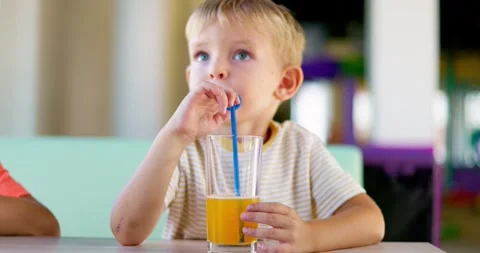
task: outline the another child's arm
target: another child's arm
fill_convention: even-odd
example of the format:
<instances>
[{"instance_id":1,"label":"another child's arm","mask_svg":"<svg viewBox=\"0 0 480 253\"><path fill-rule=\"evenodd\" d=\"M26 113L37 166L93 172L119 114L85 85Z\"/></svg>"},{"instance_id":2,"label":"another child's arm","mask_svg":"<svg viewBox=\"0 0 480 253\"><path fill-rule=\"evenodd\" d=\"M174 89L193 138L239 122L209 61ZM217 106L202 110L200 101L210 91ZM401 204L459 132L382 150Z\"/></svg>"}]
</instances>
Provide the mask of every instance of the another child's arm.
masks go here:
<instances>
[{"instance_id":1,"label":"another child's arm","mask_svg":"<svg viewBox=\"0 0 480 253\"><path fill-rule=\"evenodd\" d=\"M168 188L169 183L182 153L186 146L198 138L210 133L223 123L228 117L226 107L235 104L236 96L232 90L206 81L196 89L188 94L169 121L158 134L146 156L136 171L134 176L121 193L112 211L111 220L111 229L116 239L123 245L137 245L143 242L153 230L165 208L164 201Z\"/></svg>"},{"instance_id":2,"label":"another child's arm","mask_svg":"<svg viewBox=\"0 0 480 253\"><path fill-rule=\"evenodd\" d=\"M44 206L32 197L30 193L19 183L15 180L0 162L0 236L51 236L58 237L60 234L60 228L57 220L51 212Z\"/></svg>"},{"instance_id":3,"label":"another child's arm","mask_svg":"<svg viewBox=\"0 0 480 253\"><path fill-rule=\"evenodd\" d=\"M30 196L21 197L19 198L3 196L0 196L0 236L51 236L56 237L60 236L60 229L58 221L49 210Z\"/></svg>"}]
</instances>

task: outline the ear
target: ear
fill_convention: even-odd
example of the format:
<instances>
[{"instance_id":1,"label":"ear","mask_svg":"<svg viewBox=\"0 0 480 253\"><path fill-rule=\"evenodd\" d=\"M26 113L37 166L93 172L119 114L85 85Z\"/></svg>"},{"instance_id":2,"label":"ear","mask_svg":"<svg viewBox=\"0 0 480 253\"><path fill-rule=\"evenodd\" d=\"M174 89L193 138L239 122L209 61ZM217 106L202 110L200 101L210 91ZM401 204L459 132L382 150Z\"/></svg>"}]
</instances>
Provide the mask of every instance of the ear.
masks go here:
<instances>
[{"instance_id":1,"label":"ear","mask_svg":"<svg viewBox=\"0 0 480 253\"><path fill-rule=\"evenodd\" d=\"M280 84L274 92L274 96L281 102L288 100L294 96L299 89L302 83L304 78L302 69L298 66L289 66L285 68Z\"/></svg>"}]
</instances>

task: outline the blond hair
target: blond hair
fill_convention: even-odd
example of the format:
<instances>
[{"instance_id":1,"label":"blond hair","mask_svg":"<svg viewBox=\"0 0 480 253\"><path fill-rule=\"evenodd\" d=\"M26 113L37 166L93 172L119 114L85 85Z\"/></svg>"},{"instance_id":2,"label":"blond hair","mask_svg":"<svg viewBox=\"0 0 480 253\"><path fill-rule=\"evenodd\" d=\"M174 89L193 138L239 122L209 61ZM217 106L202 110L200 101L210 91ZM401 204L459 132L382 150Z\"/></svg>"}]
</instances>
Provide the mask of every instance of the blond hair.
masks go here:
<instances>
[{"instance_id":1,"label":"blond hair","mask_svg":"<svg viewBox=\"0 0 480 253\"><path fill-rule=\"evenodd\" d=\"M191 15L187 23L185 31L188 41L194 36L199 33L207 26L215 22L219 22L222 26L231 22L249 25L256 28L261 27L261 32L267 32L273 38L273 45L280 58L284 66L293 65L300 66L302 62L305 45L305 37L303 29L297 20L293 17L288 9L281 5L278 5L270 0L206 0Z\"/></svg>"}]
</instances>

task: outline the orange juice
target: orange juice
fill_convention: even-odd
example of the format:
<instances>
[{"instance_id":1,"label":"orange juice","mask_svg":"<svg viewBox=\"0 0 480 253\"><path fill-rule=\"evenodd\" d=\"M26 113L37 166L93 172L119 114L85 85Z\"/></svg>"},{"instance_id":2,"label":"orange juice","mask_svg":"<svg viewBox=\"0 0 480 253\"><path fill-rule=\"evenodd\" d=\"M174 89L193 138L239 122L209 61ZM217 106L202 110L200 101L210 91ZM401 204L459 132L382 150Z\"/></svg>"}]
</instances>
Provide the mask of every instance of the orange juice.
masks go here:
<instances>
[{"instance_id":1,"label":"orange juice","mask_svg":"<svg viewBox=\"0 0 480 253\"><path fill-rule=\"evenodd\" d=\"M224 197L208 196L206 200L207 226L207 240L212 243L219 245L248 245L256 241L256 238L245 236L242 231L242 227L250 227L257 228L259 224L250 222L243 222L240 218L241 213L245 211L248 205L259 202L259 197Z\"/></svg>"}]
</instances>

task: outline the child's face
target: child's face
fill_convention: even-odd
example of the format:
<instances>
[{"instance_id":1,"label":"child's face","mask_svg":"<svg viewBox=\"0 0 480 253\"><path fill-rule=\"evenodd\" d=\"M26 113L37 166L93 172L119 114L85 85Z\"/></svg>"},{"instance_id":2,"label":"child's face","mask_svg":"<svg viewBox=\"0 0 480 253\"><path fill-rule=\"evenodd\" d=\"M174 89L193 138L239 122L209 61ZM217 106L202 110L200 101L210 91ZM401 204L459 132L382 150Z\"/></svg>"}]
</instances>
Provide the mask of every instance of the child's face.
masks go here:
<instances>
[{"instance_id":1,"label":"child's face","mask_svg":"<svg viewBox=\"0 0 480 253\"><path fill-rule=\"evenodd\" d=\"M190 90L205 80L216 83L231 86L242 98L242 106L237 112L238 121L262 120L266 117L272 118L280 102L275 98L274 93L282 79L282 68L274 49L272 40L267 34L259 33L254 29L236 24L223 27L216 22L207 27L196 36L192 37L189 42L190 65L186 72Z\"/></svg>"}]
</instances>

